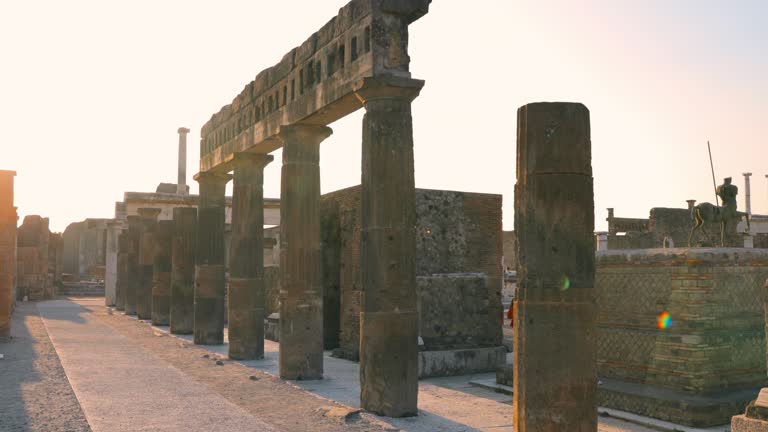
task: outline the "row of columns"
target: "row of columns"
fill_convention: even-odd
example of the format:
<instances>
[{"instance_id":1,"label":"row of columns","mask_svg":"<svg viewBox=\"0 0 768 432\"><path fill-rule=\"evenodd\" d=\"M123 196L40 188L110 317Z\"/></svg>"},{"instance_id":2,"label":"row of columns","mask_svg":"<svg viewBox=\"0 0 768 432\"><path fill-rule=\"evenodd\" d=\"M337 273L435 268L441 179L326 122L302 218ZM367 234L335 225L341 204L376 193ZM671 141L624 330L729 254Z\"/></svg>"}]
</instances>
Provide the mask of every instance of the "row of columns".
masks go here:
<instances>
[{"instance_id":1,"label":"row of columns","mask_svg":"<svg viewBox=\"0 0 768 432\"><path fill-rule=\"evenodd\" d=\"M263 170L274 158L268 154L238 153L232 160L233 175L205 171L195 176L200 190L198 209L175 208L173 221L157 222L158 209L140 209L140 216L128 216L128 229L118 236L117 308L158 325L170 325L172 333L193 333L195 344L223 344L225 292L225 260L224 241L226 184L234 178L229 288L229 357L235 359L258 359L264 356L263 324L265 305L263 270ZM360 361L361 405L364 409L387 416L399 417L417 414L418 372L418 343L415 280L415 195L411 104L424 82L404 79L404 86L370 85L357 92L366 109L363 125L362 170L362 229L361 262L363 289L361 312L361 356ZM281 268L279 372L285 380L323 379L323 296L321 271L319 147L333 132L324 125L298 124L280 127L277 136L282 145L280 264Z\"/></svg>"}]
</instances>

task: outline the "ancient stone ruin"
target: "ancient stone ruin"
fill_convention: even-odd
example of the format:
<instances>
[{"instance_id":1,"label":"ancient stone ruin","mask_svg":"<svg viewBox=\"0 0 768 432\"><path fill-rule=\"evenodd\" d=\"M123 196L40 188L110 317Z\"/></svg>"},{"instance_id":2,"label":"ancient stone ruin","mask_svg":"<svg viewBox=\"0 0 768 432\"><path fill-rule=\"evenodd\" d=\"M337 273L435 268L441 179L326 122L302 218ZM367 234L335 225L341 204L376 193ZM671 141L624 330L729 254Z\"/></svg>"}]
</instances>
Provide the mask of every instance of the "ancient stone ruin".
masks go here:
<instances>
[{"instance_id":1,"label":"ancient stone ruin","mask_svg":"<svg viewBox=\"0 0 768 432\"><path fill-rule=\"evenodd\" d=\"M11 319L15 297L16 277L16 241L17 229L16 225L18 217L14 203L14 178L16 173L12 171L0 170L0 338L10 337Z\"/></svg>"}]
</instances>

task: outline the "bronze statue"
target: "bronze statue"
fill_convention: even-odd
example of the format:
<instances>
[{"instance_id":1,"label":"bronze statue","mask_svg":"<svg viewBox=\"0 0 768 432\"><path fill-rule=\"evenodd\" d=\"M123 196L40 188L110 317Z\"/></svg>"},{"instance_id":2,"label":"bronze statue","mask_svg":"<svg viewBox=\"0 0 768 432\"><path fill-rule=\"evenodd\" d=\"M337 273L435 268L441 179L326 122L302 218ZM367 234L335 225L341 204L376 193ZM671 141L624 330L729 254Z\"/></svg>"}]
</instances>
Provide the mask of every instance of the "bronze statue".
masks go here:
<instances>
[{"instance_id":1,"label":"bronze statue","mask_svg":"<svg viewBox=\"0 0 768 432\"><path fill-rule=\"evenodd\" d=\"M723 205L719 206L708 203L702 203L692 207L691 216L694 221L694 225L689 236L689 247L692 247L692 239L694 233L699 227L713 245L714 243L703 226L706 223L714 223L719 222L721 230L720 246L725 247L725 232L728 222L738 219L743 216L746 216L747 226L747 233L750 229L750 223L748 215L745 213L737 211L737 206L736 197L738 193L738 187L730 183L732 182L731 176L724 179L724 183L716 188L716 193L722 200Z\"/></svg>"}]
</instances>

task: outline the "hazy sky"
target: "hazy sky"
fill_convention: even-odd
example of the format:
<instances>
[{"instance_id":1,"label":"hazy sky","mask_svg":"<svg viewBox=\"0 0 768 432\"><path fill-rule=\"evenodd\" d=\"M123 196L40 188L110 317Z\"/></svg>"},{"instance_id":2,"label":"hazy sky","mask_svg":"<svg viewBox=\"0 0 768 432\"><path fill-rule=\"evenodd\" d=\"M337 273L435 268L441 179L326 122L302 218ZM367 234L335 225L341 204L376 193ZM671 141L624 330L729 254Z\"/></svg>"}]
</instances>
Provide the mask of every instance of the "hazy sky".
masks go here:
<instances>
[{"instance_id":1,"label":"hazy sky","mask_svg":"<svg viewBox=\"0 0 768 432\"><path fill-rule=\"evenodd\" d=\"M768 26L768 1L655 0L651 1L433 0L429 14L409 27L412 77L427 80L424 89L413 105L417 187L504 194L504 229L512 229L517 107L534 101L578 101L591 110L597 229L605 228L605 207L615 207L617 216L646 217L651 206L685 207L684 199L714 200L705 141L711 140L718 181L729 174L743 190L742 172L753 171L753 212L768 214ZM68 223L90 217L113 217L114 202L122 200L123 191L153 191L159 182L176 182L177 127L189 126L188 180L195 194L198 186L190 177L199 170L199 128L222 106L230 102L259 71L270 66L332 18L347 0L195 1L24 0L0 2L0 124L2 128L0 169L17 170L16 202L20 216L37 213L51 218L52 230L63 230ZM361 110L331 125L335 133L320 148L323 193L360 183ZM265 196L280 197L280 153L266 170Z\"/></svg>"}]
</instances>

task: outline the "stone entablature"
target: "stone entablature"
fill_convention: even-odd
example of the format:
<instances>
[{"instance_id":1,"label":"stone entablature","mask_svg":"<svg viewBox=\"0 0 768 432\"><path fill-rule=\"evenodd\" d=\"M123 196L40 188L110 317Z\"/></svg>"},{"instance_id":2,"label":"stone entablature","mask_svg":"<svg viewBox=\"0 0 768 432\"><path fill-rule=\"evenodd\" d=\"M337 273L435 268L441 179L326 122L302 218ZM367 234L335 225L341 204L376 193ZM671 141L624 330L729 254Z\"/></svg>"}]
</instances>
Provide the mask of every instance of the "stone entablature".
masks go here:
<instances>
[{"instance_id":1,"label":"stone entablature","mask_svg":"<svg viewBox=\"0 0 768 432\"><path fill-rule=\"evenodd\" d=\"M743 406L756 396L757 389L766 383L765 330L762 299L764 282L768 276L768 249L716 248L656 249L603 251L597 253L597 270L595 282L598 310L598 371L603 383L598 393L599 405L698 427L712 426L727 423L730 417L743 411ZM657 318L664 310L670 314L673 324L664 330L657 327Z\"/></svg>"},{"instance_id":2,"label":"stone entablature","mask_svg":"<svg viewBox=\"0 0 768 432\"><path fill-rule=\"evenodd\" d=\"M289 52L274 66L259 73L232 102L221 109L202 127L200 171L204 172L215 168L224 172L231 170L230 158L233 153L247 150L259 153L268 153L282 146L276 136L279 126L299 123L327 125L362 107L363 103L354 93L371 85L370 78L384 77L409 79L408 25L427 13L430 0L395 1L391 0L353 0L339 10L338 14L303 43Z\"/></svg>"},{"instance_id":3,"label":"stone entablature","mask_svg":"<svg viewBox=\"0 0 768 432\"><path fill-rule=\"evenodd\" d=\"M138 208L160 208L161 210L157 220L173 220L173 208L180 207L198 208L199 195L181 195L166 193L125 192L123 202L125 210L124 216L133 215L138 215ZM264 198L264 211L265 225L280 225L280 199L276 198ZM225 204L225 219L227 224L231 224L232 206L232 197L226 197Z\"/></svg>"}]
</instances>

